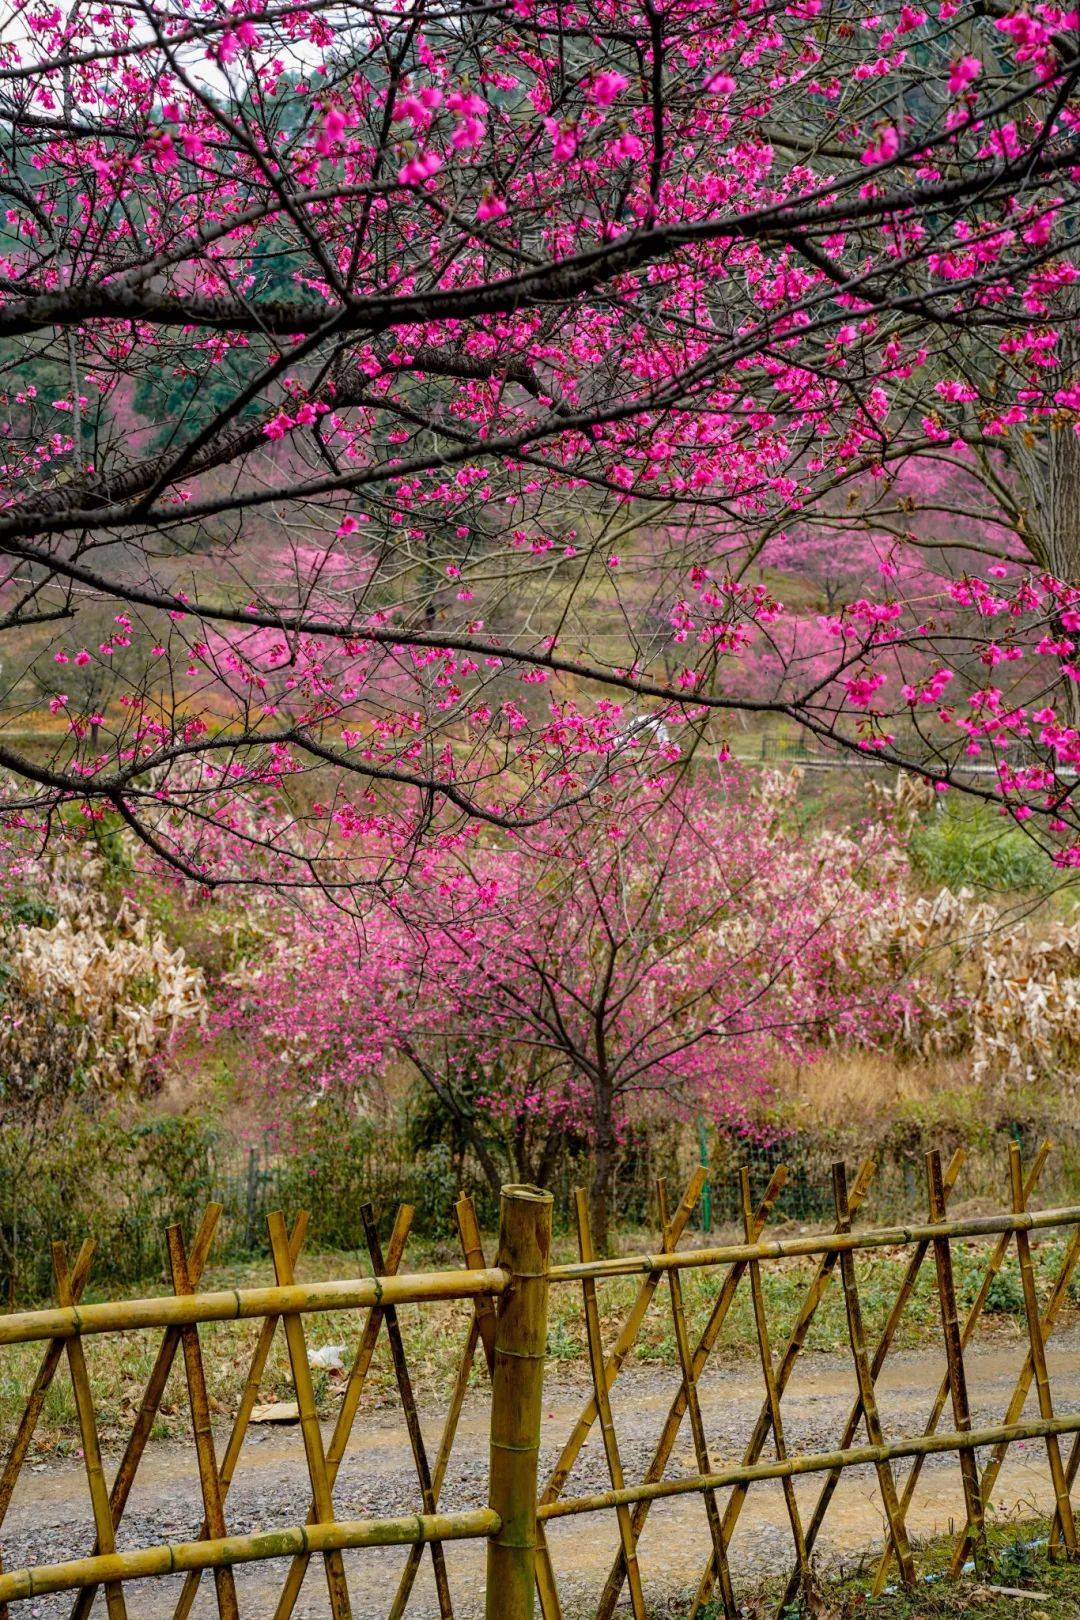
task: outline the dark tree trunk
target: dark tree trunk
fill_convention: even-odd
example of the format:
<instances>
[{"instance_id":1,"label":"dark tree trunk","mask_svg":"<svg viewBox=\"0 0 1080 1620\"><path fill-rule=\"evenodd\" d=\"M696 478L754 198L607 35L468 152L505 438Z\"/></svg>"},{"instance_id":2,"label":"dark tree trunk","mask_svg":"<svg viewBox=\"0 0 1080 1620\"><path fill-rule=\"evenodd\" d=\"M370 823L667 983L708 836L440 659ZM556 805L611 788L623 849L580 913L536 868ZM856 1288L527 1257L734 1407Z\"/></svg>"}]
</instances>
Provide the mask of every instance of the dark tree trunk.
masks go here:
<instances>
[{"instance_id":1,"label":"dark tree trunk","mask_svg":"<svg viewBox=\"0 0 1080 1620\"><path fill-rule=\"evenodd\" d=\"M595 1097L593 1173L590 1188L590 1219L594 1247L598 1255L607 1255L610 1251L610 1225L616 1161L616 1143L614 1125L614 1098L610 1087L603 1079L597 1087Z\"/></svg>"}]
</instances>

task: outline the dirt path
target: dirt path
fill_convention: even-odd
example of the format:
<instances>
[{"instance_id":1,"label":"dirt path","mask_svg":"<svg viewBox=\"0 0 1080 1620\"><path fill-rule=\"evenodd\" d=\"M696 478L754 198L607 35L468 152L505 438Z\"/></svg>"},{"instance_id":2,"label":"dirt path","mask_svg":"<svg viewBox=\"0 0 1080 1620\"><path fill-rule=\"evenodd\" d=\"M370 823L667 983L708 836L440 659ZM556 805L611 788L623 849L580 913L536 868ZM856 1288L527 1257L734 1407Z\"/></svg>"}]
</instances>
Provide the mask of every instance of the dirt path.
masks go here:
<instances>
[{"instance_id":1,"label":"dirt path","mask_svg":"<svg viewBox=\"0 0 1080 1620\"><path fill-rule=\"evenodd\" d=\"M25 1470L0 1538L7 1570L89 1552L92 1537L80 1462ZM302 1521L309 1502L299 1430L252 1429L227 1506L229 1529L238 1532ZM339 1514L358 1517L414 1511L419 1502L400 1416L390 1409L361 1416L334 1495ZM197 1476L190 1448L153 1446L144 1460L119 1537L121 1547L196 1536L201 1515ZM693 1586L710 1547L700 1497L687 1496L655 1504L641 1541L641 1562L647 1591L659 1600ZM835 1446L854 1393L851 1366L838 1356L804 1356L783 1402L789 1450L826 1450ZM564 1602L570 1614L587 1608L606 1578L618 1542L614 1515L607 1513L552 1522L548 1536ZM713 1368L701 1382L702 1402L715 1466L738 1462L760 1407L762 1382L756 1365ZM676 1374L632 1367L615 1386L614 1412L627 1480L641 1479L677 1383ZM881 1543L882 1511L872 1469L851 1469L843 1476L818 1546L823 1562L849 1564ZM791 1543L778 1482L754 1485L732 1543L732 1565L738 1582L787 1569ZM912 1351L891 1357L878 1386L884 1427L892 1436L920 1433L943 1368L935 1356ZM466 1405L443 1496L446 1507L482 1505L486 1479L487 1402L478 1390ZM970 1351L968 1375L975 1425L1000 1422L1024 1354L1020 1340L1005 1346ZM962 1492L955 1458L928 1458L908 1523L918 1539L945 1531L962 1518ZM1046 1510L1052 1503L1043 1446L1013 1447L995 1492L995 1505L1006 1512ZM387 1613L404 1554L391 1550L346 1554L356 1620ZM455 1611L463 1617L482 1613L483 1546L459 1543L446 1548ZM585 1392L580 1383L551 1384L545 1409L542 1467L546 1472L576 1417ZM1058 1414L1080 1410L1080 1334L1071 1334L1049 1349L1050 1370ZM276 1562L236 1570L242 1616L270 1620L284 1569ZM131 1619L168 1620L180 1582L171 1578L127 1587ZM607 1486L602 1448L592 1437L570 1481L573 1493ZM313 1564L295 1613L302 1618L328 1615L323 1572ZM15 1620L49 1620L67 1613L70 1601L47 1598L12 1607ZM409 1613L437 1615L427 1554ZM695 1469L685 1424L668 1470L669 1476ZM215 1613L212 1579L205 1578L194 1613L201 1619ZM809 1477L798 1484L799 1502L808 1518L820 1481ZM429 1452L437 1446L441 1412L423 1414Z\"/></svg>"}]
</instances>

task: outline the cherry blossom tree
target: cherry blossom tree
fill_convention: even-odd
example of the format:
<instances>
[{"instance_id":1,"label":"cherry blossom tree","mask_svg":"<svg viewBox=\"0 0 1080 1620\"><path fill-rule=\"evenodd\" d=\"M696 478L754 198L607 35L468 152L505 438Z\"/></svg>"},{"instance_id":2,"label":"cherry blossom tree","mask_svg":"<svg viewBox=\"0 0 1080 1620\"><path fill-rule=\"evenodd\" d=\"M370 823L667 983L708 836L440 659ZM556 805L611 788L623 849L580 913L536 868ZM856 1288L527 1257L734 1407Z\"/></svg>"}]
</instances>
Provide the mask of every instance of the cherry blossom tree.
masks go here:
<instances>
[{"instance_id":1,"label":"cherry blossom tree","mask_svg":"<svg viewBox=\"0 0 1080 1620\"><path fill-rule=\"evenodd\" d=\"M38 742L0 741L9 817L44 835L75 817L119 816L163 859L210 884L244 880L213 865L220 824L270 795L285 808L262 845L280 881L344 893L413 876L426 850L450 852L474 821L524 831L560 811L600 801L613 775L640 762L644 777L739 714L795 720L826 745L879 757L1000 802L1069 863L1080 861L1073 787L1080 742L1060 693L1077 679L1078 588L1060 548L1000 581L994 568L945 580L932 600L883 579L816 625L826 662L783 656L789 610L758 573L763 545L837 487L881 488L916 455L1030 435L1072 444L1080 403L1068 323L1076 288L1077 56L1071 16L1056 5L957 0L836 8L820 0L721 8L685 0L520 0L479 10L450 0L400 10L334 0L140 0L132 6L27 0L11 9L0 43L0 363L3 374L0 628L5 726ZM782 678L760 695L739 686L739 662L764 643L781 647Z\"/></svg>"},{"instance_id":2,"label":"cherry blossom tree","mask_svg":"<svg viewBox=\"0 0 1080 1620\"><path fill-rule=\"evenodd\" d=\"M705 1112L744 1123L784 1057L807 1062L826 1041L884 1039L901 1024L912 990L905 984L865 984L845 969L869 920L892 911L906 862L890 830L879 823L853 838L826 833L806 839L790 823L796 783L773 772L748 784L726 768L712 769L693 786L659 777L645 790L632 778L594 815L575 807L513 837L475 838L435 861L392 907L375 908L360 927L339 910L291 927L276 966L261 975L241 1003L230 997L225 1019L242 1026L262 1093L270 1076L307 1094L342 1093L370 1106L389 1058L406 1059L471 1143L480 1165L496 1190L505 1168L549 1179L565 1139L590 1152L592 1219L598 1243L607 1245L619 1146L629 1126Z\"/></svg>"}]
</instances>

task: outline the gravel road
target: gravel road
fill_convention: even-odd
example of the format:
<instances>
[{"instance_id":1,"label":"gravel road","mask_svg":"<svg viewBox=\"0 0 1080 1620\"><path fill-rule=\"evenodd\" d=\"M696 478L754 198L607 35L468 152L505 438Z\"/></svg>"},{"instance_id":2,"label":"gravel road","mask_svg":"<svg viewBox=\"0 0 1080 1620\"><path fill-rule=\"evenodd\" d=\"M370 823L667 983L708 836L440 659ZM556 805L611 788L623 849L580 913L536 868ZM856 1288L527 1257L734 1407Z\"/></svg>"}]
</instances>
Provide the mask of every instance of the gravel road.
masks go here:
<instances>
[{"instance_id":1,"label":"gravel road","mask_svg":"<svg viewBox=\"0 0 1080 1620\"><path fill-rule=\"evenodd\" d=\"M83 1465L72 1461L25 1468L0 1537L4 1567L9 1570L86 1554L93 1540ZM226 1505L229 1531L246 1532L303 1521L309 1502L299 1428L252 1428ZM362 1413L336 1485L335 1504L340 1516L363 1517L417 1511L419 1498L400 1415L390 1408ZM192 1448L161 1443L146 1454L117 1541L122 1548L195 1538L202 1516ZM701 1499L689 1495L654 1505L639 1548L646 1592L660 1603L694 1584L710 1548ZM804 1452L835 1448L855 1390L850 1362L835 1356L804 1355L783 1401L788 1448ZM608 1512L552 1522L548 1536L567 1614L588 1612L618 1547L615 1517ZM714 1466L738 1463L763 1398L759 1367L743 1363L709 1369L701 1383L702 1404ZM630 1367L615 1386L614 1415L627 1481L642 1478L677 1382L675 1373ZM753 1486L731 1546L736 1585L788 1569L792 1548L780 1485L771 1481ZM882 1510L872 1469L849 1469L842 1479L818 1546L823 1566L850 1565L881 1543ZM891 1356L877 1387L886 1436L920 1433L944 1368L939 1358L922 1351ZM441 1501L446 1508L483 1505L486 1480L486 1396L477 1389L467 1401ZM968 1379L975 1426L1000 1423L1026 1348L1017 1342L972 1349L967 1356ZM928 1458L908 1521L916 1539L945 1531L962 1519L962 1496L956 1459ZM995 1506L1006 1513L1045 1510L1052 1504L1044 1445L1014 1446L995 1490ZM405 1555L397 1549L345 1554L356 1620L386 1614ZM462 1542L445 1549L456 1613L463 1617L482 1613L482 1545ZM549 1382L543 1426L543 1469L553 1462L588 1392L579 1382ZM1080 1334L1072 1331L1051 1344L1049 1358L1057 1413L1080 1412ZM285 1567L276 1562L237 1568L241 1616L270 1620ZM133 1620L166 1620L172 1614L179 1577L127 1584L128 1611ZM571 1476L571 1495L608 1485L602 1446L594 1433ZM306 1620L329 1614L323 1570L313 1561L295 1613ZM50 1620L68 1613L71 1599L46 1597L12 1606L13 1620ZM427 1553L408 1612L425 1617L438 1614ZM696 1471L685 1424L668 1469L669 1476ZM434 1408L421 1414L430 1456L436 1449L443 1413ZM216 1613L212 1579L206 1577L194 1609L199 1618ZM804 1519L810 1514L820 1481L800 1480L797 1492ZM109 1478L117 1459L105 1458Z\"/></svg>"}]
</instances>

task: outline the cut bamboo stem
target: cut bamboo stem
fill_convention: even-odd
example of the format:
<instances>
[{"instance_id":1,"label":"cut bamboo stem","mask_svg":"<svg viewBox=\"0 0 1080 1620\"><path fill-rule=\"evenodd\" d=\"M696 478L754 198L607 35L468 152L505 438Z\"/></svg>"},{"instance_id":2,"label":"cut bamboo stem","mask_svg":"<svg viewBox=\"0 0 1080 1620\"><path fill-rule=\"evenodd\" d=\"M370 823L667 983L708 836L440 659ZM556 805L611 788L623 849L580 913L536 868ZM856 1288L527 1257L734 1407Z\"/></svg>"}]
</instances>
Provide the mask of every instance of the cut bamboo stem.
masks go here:
<instances>
[{"instance_id":1,"label":"cut bamboo stem","mask_svg":"<svg viewBox=\"0 0 1080 1620\"><path fill-rule=\"evenodd\" d=\"M978 1292L968 1311L961 1335L961 1347L966 1348L975 1331L994 1280L1007 1254L1010 1238L1009 1234L1003 1234L998 1239L988 1259ZM949 1391L949 1382L947 1373L940 1385L923 1433L927 1435L934 1433L944 1410ZM905 1515L913 1497L924 1462L923 1456L916 1456L906 1478L901 1499L901 1510ZM884 1589L892 1559L891 1541L884 1550L875 1573L870 1594L876 1599ZM1051 1144L1044 1141L1031 1168L1026 1185L1026 1193L1029 1198L1036 1186L1051 1150ZM982 1497L985 1506L987 1495L984 1489Z\"/></svg>"},{"instance_id":2,"label":"cut bamboo stem","mask_svg":"<svg viewBox=\"0 0 1080 1620\"><path fill-rule=\"evenodd\" d=\"M383 1320L383 1310L374 1306L369 1313L349 1375L336 1422L326 1453L326 1463L331 1491L350 1438ZM302 1587L310 1561L310 1554L298 1553L291 1562L275 1611L274 1620L289 1620ZM385 1258L387 1276L395 1274L403 1257L415 1212L412 1205L400 1205L398 1211ZM308 1515L308 1525L315 1522L314 1507Z\"/></svg>"},{"instance_id":3,"label":"cut bamboo stem","mask_svg":"<svg viewBox=\"0 0 1080 1620\"><path fill-rule=\"evenodd\" d=\"M602 1439L613 1490L621 1491L625 1483L608 1390L604 1375L604 1357L595 1279L587 1276L582 1282L588 1356ZM624 1565L627 1577L634 1620L646 1620L644 1598L636 1552L636 1543L629 1509L620 1505L616 1511ZM593 1259L593 1250L586 1192L581 1187L574 1190L580 1255L584 1263Z\"/></svg>"},{"instance_id":4,"label":"cut bamboo stem","mask_svg":"<svg viewBox=\"0 0 1080 1620\"><path fill-rule=\"evenodd\" d=\"M193 1325L180 1329L191 1417L206 1525L210 1539L222 1540L227 1538L223 1498L217 1464L198 1328ZM170 1226L166 1232L168 1258L175 1292L182 1297L190 1295L192 1287L182 1235L178 1226ZM224 1565L215 1571L215 1587L220 1620L238 1620L238 1605L232 1568Z\"/></svg>"},{"instance_id":5,"label":"cut bamboo stem","mask_svg":"<svg viewBox=\"0 0 1080 1620\"><path fill-rule=\"evenodd\" d=\"M199 1293L185 1298L170 1296L11 1313L0 1317L0 1346L36 1341L218 1321L244 1320L291 1313L311 1314L392 1304L419 1303L501 1294L509 1280L504 1270L494 1268L480 1272L463 1270Z\"/></svg>"},{"instance_id":6,"label":"cut bamboo stem","mask_svg":"<svg viewBox=\"0 0 1080 1620\"><path fill-rule=\"evenodd\" d=\"M1063 1305L1067 1299L1069 1284L1080 1260L1080 1227L1073 1234L1047 1302L1040 1324L1044 1344L1051 1335ZM1033 1359L1029 1348L1003 1421L1008 1425L1020 1420L1034 1375ZM994 1487L1007 1452L1007 1444L998 1442L982 1474L981 1492L984 1509L990 1504ZM960 1573L970 1550L966 1532L959 1538L950 1568L953 1577Z\"/></svg>"},{"instance_id":7,"label":"cut bamboo stem","mask_svg":"<svg viewBox=\"0 0 1080 1620\"><path fill-rule=\"evenodd\" d=\"M664 1273L655 1269L645 1277L605 1364L604 1375L607 1390L611 1390L638 1339L643 1322ZM557 1500L595 1423L597 1415L596 1397L592 1395L586 1403L544 1487L540 1500L544 1504ZM547 1540L541 1525L537 1553L537 1582L543 1620L563 1620ZM705 1167L699 1167L692 1176L672 1221L666 1245L672 1252L678 1245L700 1196L707 1174Z\"/></svg>"},{"instance_id":8,"label":"cut bamboo stem","mask_svg":"<svg viewBox=\"0 0 1080 1620\"><path fill-rule=\"evenodd\" d=\"M838 1261L836 1251L822 1255L801 1305L777 1371L777 1390L782 1396L792 1375L815 1315L825 1295ZM769 1401L765 1399L743 1458L743 1465L752 1465L761 1454L770 1431L771 1419ZM875 1160L864 1161L850 1191L849 1210L854 1213L865 1200L876 1171ZM716 1574L714 1562L710 1559L699 1581L688 1620L695 1620L709 1600ZM726 1542L730 1542L747 1495L747 1487L737 1484L729 1498L723 1525Z\"/></svg>"},{"instance_id":9,"label":"cut bamboo stem","mask_svg":"<svg viewBox=\"0 0 1080 1620\"><path fill-rule=\"evenodd\" d=\"M871 1376L875 1382L883 1367L906 1308L917 1282L929 1245L924 1242L917 1245L908 1265L871 1360ZM812 1552L842 1472L834 1469L823 1483L806 1532L807 1552ZM855 1435L862 1418L862 1406L857 1394L841 1434L840 1449L848 1447ZM943 1193L946 1198L954 1186L966 1156L964 1149L957 1149L944 1175ZM795 1564L782 1600L787 1605L793 1603L799 1590L801 1572ZM856 1185L852 1188L849 1201L851 1209L855 1209ZM901 1512L906 1510L907 1500L901 1496Z\"/></svg>"},{"instance_id":10,"label":"cut bamboo stem","mask_svg":"<svg viewBox=\"0 0 1080 1620\"><path fill-rule=\"evenodd\" d=\"M610 1490L573 1498L567 1497L539 1509L539 1517L544 1521L609 1510L621 1504L636 1504L759 1482L890 1462L908 1457L926 1456L958 1451L961 1445L1007 1447L1018 1442L1080 1432L1080 1413L1049 1420L1036 1419L970 1431L966 1436L951 1431L874 1445L865 1445L841 1451L806 1454L768 1462L717 1470L705 1477L693 1476L628 1486L618 1493Z\"/></svg>"},{"instance_id":11,"label":"cut bamboo stem","mask_svg":"<svg viewBox=\"0 0 1080 1620\"><path fill-rule=\"evenodd\" d=\"M1028 1232L1018 1229L1016 1237L1030 1347L1040 1414L1043 1419L1053 1420L1054 1414ZM1070 1497L1057 1436L1051 1433L1045 1437L1051 1476L1065 1546L1070 1556L1077 1553L1077 1538ZM1021 1215L1025 1207L1020 1149L1014 1141L1009 1146L1010 1180L1014 1211Z\"/></svg>"},{"instance_id":12,"label":"cut bamboo stem","mask_svg":"<svg viewBox=\"0 0 1080 1620\"><path fill-rule=\"evenodd\" d=\"M883 1449L884 1443L866 1346L853 1254L849 1251L842 1251L840 1265L850 1342L867 1437L872 1446ZM874 1464L891 1536L904 1586L913 1587L915 1580L914 1563L889 1461L883 1457ZM845 1168L839 1160L833 1167L833 1186L838 1228L843 1232L851 1222Z\"/></svg>"},{"instance_id":13,"label":"cut bamboo stem","mask_svg":"<svg viewBox=\"0 0 1080 1620\"><path fill-rule=\"evenodd\" d=\"M431 1477L431 1497L437 1508L475 1358L476 1347L481 1340L481 1312L487 1313L493 1331L495 1323L490 1301L477 1298L458 1368ZM472 1199L461 1197L455 1207L459 1234L466 1263L473 1269L483 1269L485 1262ZM387 1620L402 1620L422 1560L422 1546L416 1545L410 1549ZM492 1336L492 1361L494 1352L494 1340Z\"/></svg>"},{"instance_id":14,"label":"cut bamboo stem","mask_svg":"<svg viewBox=\"0 0 1080 1620\"><path fill-rule=\"evenodd\" d=\"M760 1261L750 1261L749 1270L755 1328L773 1438L777 1459L783 1461L787 1454L780 1399L770 1345ZM799 1509L794 1487L790 1477L786 1476L781 1480L785 1506L793 1538L802 1592L809 1592L811 1574ZM740 1193L745 1237L748 1244L753 1242L753 1217L748 1167L740 1168Z\"/></svg>"},{"instance_id":15,"label":"cut bamboo stem","mask_svg":"<svg viewBox=\"0 0 1080 1620\"><path fill-rule=\"evenodd\" d=\"M104 1555L115 1553L115 1536L102 1464L93 1400L83 1346L80 1339L69 1339L65 1346L76 1405L97 1544ZM64 1245L56 1242L51 1248L57 1297L63 1307L71 1306L72 1292ZM126 1620L126 1605L121 1582L113 1578L105 1586L108 1620Z\"/></svg>"},{"instance_id":16,"label":"cut bamboo stem","mask_svg":"<svg viewBox=\"0 0 1080 1620\"><path fill-rule=\"evenodd\" d=\"M723 1280L717 1298L694 1352L692 1363L695 1378L699 1376L718 1340L746 1266L746 1261L732 1264ZM677 1439L686 1410L685 1394L681 1385L672 1402L645 1477L646 1482L661 1480ZM611 1620L625 1580L625 1564L620 1546L598 1603L595 1620ZM781 1165L774 1172L755 1216L755 1232L760 1233L786 1181L787 1168ZM644 1497L635 1508L632 1522L636 1541L640 1537L652 1503ZM730 1542L725 1516L725 1541Z\"/></svg>"},{"instance_id":17,"label":"cut bamboo stem","mask_svg":"<svg viewBox=\"0 0 1080 1620\"><path fill-rule=\"evenodd\" d=\"M387 1306L384 1313L386 1327L400 1400L402 1405L414 1463L420 1488L423 1512L430 1517L434 1514L436 1505L428 1461L398 1319L395 1306ZM433 1540L428 1543L431 1557L441 1620L452 1620L453 1614L443 1548L440 1542ZM372 1205L362 1206L361 1216L370 1257L376 1274L381 1274L384 1269L381 1245Z\"/></svg>"},{"instance_id":18,"label":"cut bamboo stem","mask_svg":"<svg viewBox=\"0 0 1080 1620\"><path fill-rule=\"evenodd\" d=\"M1003 1233L1026 1232L1080 1224L1080 1206L1070 1205L1041 1211L968 1217L938 1224L915 1224L828 1235L810 1235L756 1242L752 1247L742 1244L689 1250L674 1254L626 1256L552 1266L549 1277L550 1284L579 1282L586 1277L600 1279L672 1268L689 1269L745 1262L752 1259L771 1260L907 1246L943 1236L954 1238L993 1236ZM7 1342L3 1335L3 1319L0 1319L0 1343ZM50 1332L64 1331L62 1326L50 1327Z\"/></svg>"},{"instance_id":19,"label":"cut bamboo stem","mask_svg":"<svg viewBox=\"0 0 1080 1620\"><path fill-rule=\"evenodd\" d=\"M378 1520L343 1520L332 1523L290 1527L248 1535L235 1535L223 1540L165 1544L135 1551L101 1555L0 1575L0 1601L18 1601L85 1586L166 1575L303 1554L308 1557L355 1548L410 1545L418 1541L476 1539L496 1535L501 1525L497 1515L487 1508L433 1516L414 1515Z\"/></svg>"},{"instance_id":20,"label":"cut bamboo stem","mask_svg":"<svg viewBox=\"0 0 1080 1620\"><path fill-rule=\"evenodd\" d=\"M530 1186L509 1186L502 1189L498 1262L512 1277L512 1286L499 1298L490 1423L489 1505L500 1526L487 1545L485 1620L532 1620L536 1563L538 1468L547 1332L547 1309L553 1197L548 1193Z\"/></svg>"},{"instance_id":21,"label":"cut bamboo stem","mask_svg":"<svg viewBox=\"0 0 1080 1620\"><path fill-rule=\"evenodd\" d=\"M955 1429L963 1433L970 1431L971 1423L966 1377L958 1318L950 1244L946 1237L934 1240L935 1263L949 1386ZM976 1455L971 1447L960 1447L959 1458L965 1502L967 1531L975 1551L976 1570L982 1574L985 1562L985 1531ZM944 1220L946 1199L940 1154L933 1150L926 1157L930 1218L936 1224Z\"/></svg>"},{"instance_id":22,"label":"cut bamboo stem","mask_svg":"<svg viewBox=\"0 0 1080 1620\"><path fill-rule=\"evenodd\" d=\"M299 1314L283 1312L283 1324L298 1408L316 1521L320 1524L333 1523L335 1516L320 1427L317 1414L303 1323ZM332 1620L351 1620L351 1606L341 1550L329 1547L323 1555ZM268 1230L276 1277L280 1286L287 1289L293 1282L293 1273L283 1215L275 1211L268 1216Z\"/></svg>"},{"instance_id":23,"label":"cut bamboo stem","mask_svg":"<svg viewBox=\"0 0 1080 1620\"><path fill-rule=\"evenodd\" d=\"M265 1319L260 1330L219 1472L220 1487L223 1501L227 1496L246 1434L278 1323L276 1315ZM173 1620L187 1620L201 1581L202 1570L192 1570L187 1576L175 1609ZM289 1239L289 1251L294 1266L299 1256L307 1230L309 1214L300 1211ZM211 1533L204 1519L201 1535L206 1537ZM72 1620L77 1620L73 1609Z\"/></svg>"},{"instance_id":24,"label":"cut bamboo stem","mask_svg":"<svg viewBox=\"0 0 1080 1620\"><path fill-rule=\"evenodd\" d=\"M681 1277L677 1270L668 1272L669 1290L677 1352L698 1472L703 1475L711 1473L711 1463L686 1324ZM717 1569L723 1610L727 1620L735 1620L737 1609L716 1492L705 1490L704 1500L714 1562ZM657 1199L663 1246L667 1249L673 1248L673 1233L669 1223L665 1185L662 1178L657 1182ZM751 1234L755 1213L748 1205L745 1215L746 1231Z\"/></svg>"}]
</instances>

